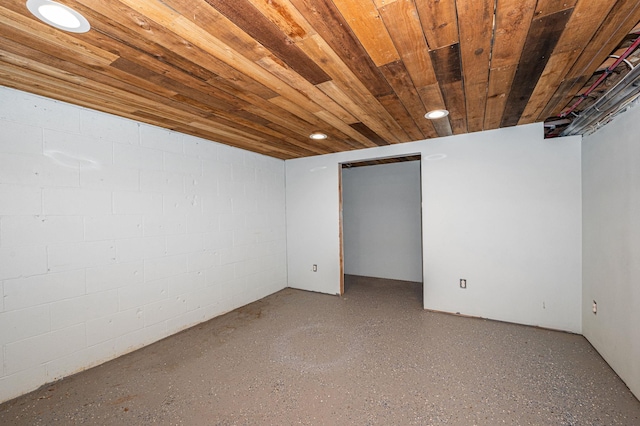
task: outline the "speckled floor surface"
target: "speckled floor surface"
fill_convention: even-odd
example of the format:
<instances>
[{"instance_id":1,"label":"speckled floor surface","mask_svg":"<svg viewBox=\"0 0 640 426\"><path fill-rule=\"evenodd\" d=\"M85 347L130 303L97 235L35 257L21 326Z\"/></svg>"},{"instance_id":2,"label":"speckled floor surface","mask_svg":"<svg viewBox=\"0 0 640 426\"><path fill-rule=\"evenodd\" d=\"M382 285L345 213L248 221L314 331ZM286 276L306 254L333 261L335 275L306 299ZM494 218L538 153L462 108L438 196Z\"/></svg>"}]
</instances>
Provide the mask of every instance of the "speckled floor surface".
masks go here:
<instances>
[{"instance_id":1,"label":"speckled floor surface","mask_svg":"<svg viewBox=\"0 0 640 426\"><path fill-rule=\"evenodd\" d=\"M99 425L185 424L190 425L369 425L440 424L463 425L640 425L640 403L582 336L509 324L429 312L421 309L421 285L411 283L349 277L344 298L288 289L131 354L0 405L0 425L94 424Z\"/></svg>"}]
</instances>

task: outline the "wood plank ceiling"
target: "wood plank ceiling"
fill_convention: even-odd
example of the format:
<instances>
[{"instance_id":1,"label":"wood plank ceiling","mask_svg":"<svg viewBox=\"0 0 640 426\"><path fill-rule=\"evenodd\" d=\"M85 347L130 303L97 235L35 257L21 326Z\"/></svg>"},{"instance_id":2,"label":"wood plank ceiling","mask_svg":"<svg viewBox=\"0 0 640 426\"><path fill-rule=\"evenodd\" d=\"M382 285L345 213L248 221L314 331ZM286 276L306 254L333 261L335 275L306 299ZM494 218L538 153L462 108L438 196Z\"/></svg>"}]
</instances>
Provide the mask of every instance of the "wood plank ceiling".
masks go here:
<instances>
[{"instance_id":1,"label":"wood plank ceiling","mask_svg":"<svg viewBox=\"0 0 640 426\"><path fill-rule=\"evenodd\" d=\"M3 0L0 6L0 84L111 113L283 159L377 146L536 122L559 113L640 19L639 0L161 0L60 0L83 14L93 26L86 34L67 33L48 26L30 15L23 0ZM422 117L428 110L448 108L450 116L433 122ZM312 140L307 136L317 130L330 136L325 140Z\"/></svg>"}]
</instances>

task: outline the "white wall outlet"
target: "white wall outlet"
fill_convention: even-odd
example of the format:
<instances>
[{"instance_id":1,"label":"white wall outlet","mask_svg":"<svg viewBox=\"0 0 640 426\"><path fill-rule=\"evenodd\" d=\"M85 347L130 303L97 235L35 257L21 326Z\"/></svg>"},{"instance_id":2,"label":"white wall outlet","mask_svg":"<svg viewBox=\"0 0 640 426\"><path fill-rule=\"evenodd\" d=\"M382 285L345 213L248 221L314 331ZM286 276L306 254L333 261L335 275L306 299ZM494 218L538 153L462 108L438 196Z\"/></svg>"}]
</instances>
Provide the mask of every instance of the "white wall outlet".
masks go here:
<instances>
[{"instance_id":1,"label":"white wall outlet","mask_svg":"<svg viewBox=\"0 0 640 426\"><path fill-rule=\"evenodd\" d=\"M595 314L597 314L597 303L594 299L593 301L592 308L592 312Z\"/></svg>"},{"instance_id":2,"label":"white wall outlet","mask_svg":"<svg viewBox=\"0 0 640 426\"><path fill-rule=\"evenodd\" d=\"M312 268L313 272L317 272L317 264L313 264Z\"/></svg>"},{"instance_id":3,"label":"white wall outlet","mask_svg":"<svg viewBox=\"0 0 640 426\"><path fill-rule=\"evenodd\" d=\"M460 279L460 288L465 289L467 288L467 280L465 279Z\"/></svg>"}]
</instances>

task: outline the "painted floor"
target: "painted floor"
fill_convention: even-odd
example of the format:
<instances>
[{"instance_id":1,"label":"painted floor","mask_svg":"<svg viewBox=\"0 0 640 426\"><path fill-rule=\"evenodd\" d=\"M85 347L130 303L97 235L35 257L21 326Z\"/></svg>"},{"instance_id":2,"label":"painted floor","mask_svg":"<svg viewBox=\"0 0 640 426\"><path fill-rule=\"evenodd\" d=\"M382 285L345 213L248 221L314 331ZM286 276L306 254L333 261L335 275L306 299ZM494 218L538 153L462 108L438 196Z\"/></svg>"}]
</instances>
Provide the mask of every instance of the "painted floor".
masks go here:
<instances>
[{"instance_id":1,"label":"painted floor","mask_svg":"<svg viewBox=\"0 0 640 426\"><path fill-rule=\"evenodd\" d=\"M96 424L105 425L183 424L188 425L411 425L499 425L640 425L640 403L582 336L505 323L430 312L421 309L421 284L348 276L344 298L288 289L120 358L0 405L0 425Z\"/></svg>"}]
</instances>

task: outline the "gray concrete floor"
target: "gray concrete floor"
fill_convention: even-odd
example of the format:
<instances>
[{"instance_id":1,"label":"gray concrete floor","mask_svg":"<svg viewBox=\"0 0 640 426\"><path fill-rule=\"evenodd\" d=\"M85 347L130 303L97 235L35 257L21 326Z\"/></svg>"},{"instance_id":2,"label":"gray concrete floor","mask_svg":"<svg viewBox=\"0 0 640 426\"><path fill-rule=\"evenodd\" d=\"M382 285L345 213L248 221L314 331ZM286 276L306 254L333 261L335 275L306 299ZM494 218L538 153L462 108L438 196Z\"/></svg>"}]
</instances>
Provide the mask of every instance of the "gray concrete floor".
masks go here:
<instances>
[{"instance_id":1,"label":"gray concrete floor","mask_svg":"<svg viewBox=\"0 0 640 426\"><path fill-rule=\"evenodd\" d=\"M640 425L640 403L582 336L523 326L424 311L421 307L421 284L349 277L344 298L288 289L140 350L0 405L0 425L96 424L281 425L295 424L330 425L406 424L497 425Z\"/></svg>"}]
</instances>

